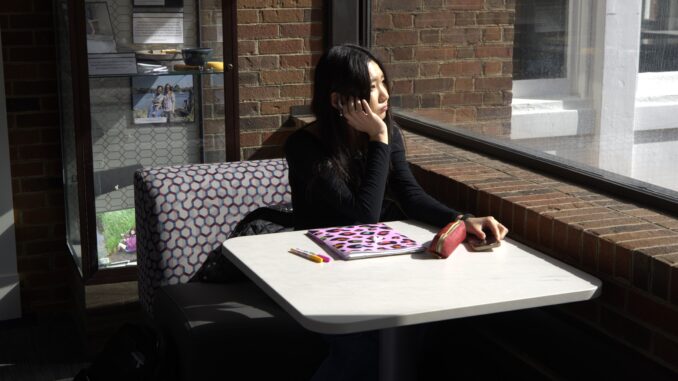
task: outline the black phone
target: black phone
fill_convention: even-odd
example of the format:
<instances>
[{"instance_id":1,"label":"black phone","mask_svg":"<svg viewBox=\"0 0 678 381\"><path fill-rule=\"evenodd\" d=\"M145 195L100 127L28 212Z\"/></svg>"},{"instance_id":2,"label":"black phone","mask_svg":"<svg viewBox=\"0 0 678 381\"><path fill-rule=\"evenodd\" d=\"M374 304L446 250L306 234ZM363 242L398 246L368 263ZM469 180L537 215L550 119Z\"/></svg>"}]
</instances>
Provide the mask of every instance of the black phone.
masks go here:
<instances>
[{"instance_id":1,"label":"black phone","mask_svg":"<svg viewBox=\"0 0 678 381\"><path fill-rule=\"evenodd\" d=\"M472 251L486 251L496 247L500 246L500 241L494 235L490 230L483 229L484 234L485 232L486 238L482 240L471 234L468 237L468 242L469 246Z\"/></svg>"}]
</instances>

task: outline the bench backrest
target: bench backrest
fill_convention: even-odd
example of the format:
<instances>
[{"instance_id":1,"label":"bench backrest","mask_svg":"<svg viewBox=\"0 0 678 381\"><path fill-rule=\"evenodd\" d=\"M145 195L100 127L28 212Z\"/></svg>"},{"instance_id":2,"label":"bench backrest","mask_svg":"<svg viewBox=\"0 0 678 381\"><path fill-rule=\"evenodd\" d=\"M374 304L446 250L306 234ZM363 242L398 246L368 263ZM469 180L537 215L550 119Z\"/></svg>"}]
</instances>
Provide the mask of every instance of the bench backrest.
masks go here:
<instances>
[{"instance_id":1,"label":"bench backrest","mask_svg":"<svg viewBox=\"0 0 678 381\"><path fill-rule=\"evenodd\" d=\"M246 214L260 206L292 202L287 175L287 162L283 159L207 164L198 164L166 167L144 168L135 172L134 185L136 219L139 298L143 307L150 313L155 288L169 284L186 283L199 268L211 251L218 250L235 226Z\"/></svg>"}]
</instances>

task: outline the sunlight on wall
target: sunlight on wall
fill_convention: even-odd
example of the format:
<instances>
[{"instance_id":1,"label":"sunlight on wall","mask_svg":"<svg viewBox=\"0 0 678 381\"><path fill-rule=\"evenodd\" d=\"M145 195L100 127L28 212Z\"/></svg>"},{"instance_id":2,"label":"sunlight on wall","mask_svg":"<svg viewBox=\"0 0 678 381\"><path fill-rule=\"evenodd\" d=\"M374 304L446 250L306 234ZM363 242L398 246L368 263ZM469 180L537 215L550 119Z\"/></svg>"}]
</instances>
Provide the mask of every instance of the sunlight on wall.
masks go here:
<instances>
[{"instance_id":1,"label":"sunlight on wall","mask_svg":"<svg viewBox=\"0 0 678 381\"><path fill-rule=\"evenodd\" d=\"M0 158L0 211L1 215L0 220L0 321L21 317L21 307L19 295L19 279L17 271L16 246L14 224L14 216L12 198L12 193L9 152L8 128L7 123L4 78L2 67L2 43L0 40L0 152L3 153Z\"/></svg>"}]
</instances>

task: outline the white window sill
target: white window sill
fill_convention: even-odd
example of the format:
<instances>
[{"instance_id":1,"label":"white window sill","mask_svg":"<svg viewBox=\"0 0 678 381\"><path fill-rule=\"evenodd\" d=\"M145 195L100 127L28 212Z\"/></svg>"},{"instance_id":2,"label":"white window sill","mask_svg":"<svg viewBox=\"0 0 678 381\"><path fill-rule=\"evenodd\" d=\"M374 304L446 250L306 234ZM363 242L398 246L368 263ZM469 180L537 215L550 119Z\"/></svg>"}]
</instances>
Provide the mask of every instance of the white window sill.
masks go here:
<instances>
[{"instance_id":1,"label":"white window sill","mask_svg":"<svg viewBox=\"0 0 678 381\"><path fill-rule=\"evenodd\" d=\"M591 106L589 100L577 98L549 99L521 98L514 98L512 105L511 132L511 140L550 137L573 136L594 133L595 112ZM639 96L636 97L634 131L645 131L678 128L678 124L675 117L678 113L678 95L667 92L652 95L639 92ZM678 85L671 90L678 91Z\"/></svg>"},{"instance_id":2,"label":"white window sill","mask_svg":"<svg viewBox=\"0 0 678 381\"><path fill-rule=\"evenodd\" d=\"M595 114L588 101L577 98L549 99L519 98L514 98L512 105L511 130L510 138L513 140L549 137L572 136L592 133Z\"/></svg>"}]
</instances>

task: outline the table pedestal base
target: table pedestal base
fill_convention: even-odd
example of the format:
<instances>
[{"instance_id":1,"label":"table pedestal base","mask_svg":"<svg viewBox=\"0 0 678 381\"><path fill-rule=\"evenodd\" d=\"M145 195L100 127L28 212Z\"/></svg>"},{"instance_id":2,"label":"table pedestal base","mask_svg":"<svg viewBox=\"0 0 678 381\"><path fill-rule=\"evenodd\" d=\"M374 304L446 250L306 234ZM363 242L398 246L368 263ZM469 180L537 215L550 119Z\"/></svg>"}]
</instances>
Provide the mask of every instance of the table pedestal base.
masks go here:
<instances>
[{"instance_id":1,"label":"table pedestal base","mask_svg":"<svg viewBox=\"0 0 678 381\"><path fill-rule=\"evenodd\" d=\"M406 326L379 330L379 381L408 381L416 379L417 352L422 326Z\"/></svg>"}]
</instances>

